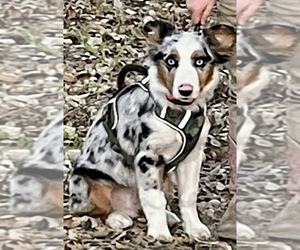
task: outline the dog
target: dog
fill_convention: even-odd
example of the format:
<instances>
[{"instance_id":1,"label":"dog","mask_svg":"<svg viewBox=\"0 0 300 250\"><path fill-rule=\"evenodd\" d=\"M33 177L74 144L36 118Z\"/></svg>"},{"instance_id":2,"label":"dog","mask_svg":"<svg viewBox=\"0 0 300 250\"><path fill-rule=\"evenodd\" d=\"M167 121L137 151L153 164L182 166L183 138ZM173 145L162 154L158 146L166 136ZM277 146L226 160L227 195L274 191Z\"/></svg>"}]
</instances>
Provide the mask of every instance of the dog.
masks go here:
<instances>
[{"instance_id":1,"label":"dog","mask_svg":"<svg viewBox=\"0 0 300 250\"><path fill-rule=\"evenodd\" d=\"M9 206L12 213L24 216L44 215L56 217L61 217L63 214L63 154L63 114L61 111L44 129L40 134L30 152L26 158L16 166L17 168L10 180L10 184L9 188L10 192Z\"/></svg>"},{"instance_id":2,"label":"dog","mask_svg":"<svg viewBox=\"0 0 300 250\"><path fill-rule=\"evenodd\" d=\"M75 214L88 214L102 218L109 227L116 229L131 227L132 219L141 212L145 215L147 222L147 234L157 238L171 238L167 218L169 214L166 208L175 175L178 189L179 206L185 232L193 239L209 238L211 234L207 226L202 223L198 216L196 205L200 170L203 157L203 152L210 126L210 122L206 116L206 104L213 96L214 91L219 82L220 67L229 60L234 52L235 42L235 29L230 26L221 24L195 32L183 32L176 30L172 24L159 20L146 22L144 29L150 43L148 76L135 84L127 86L108 102L105 112L100 112L95 119L88 132L80 155L69 180L69 203L70 211Z\"/></svg>"}]
</instances>

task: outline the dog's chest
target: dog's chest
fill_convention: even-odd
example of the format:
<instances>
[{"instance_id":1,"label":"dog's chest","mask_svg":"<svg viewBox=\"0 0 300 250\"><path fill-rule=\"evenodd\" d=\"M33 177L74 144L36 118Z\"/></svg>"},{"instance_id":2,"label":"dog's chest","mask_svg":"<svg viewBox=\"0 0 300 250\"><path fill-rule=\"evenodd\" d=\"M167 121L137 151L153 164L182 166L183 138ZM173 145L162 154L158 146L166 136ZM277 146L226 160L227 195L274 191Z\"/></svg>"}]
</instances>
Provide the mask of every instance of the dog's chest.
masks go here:
<instances>
[{"instance_id":1,"label":"dog's chest","mask_svg":"<svg viewBox=\"0 0 300 250\"><path fill-rule=\"evenodd\" d=\"M119 124L117 128L118 139L121 146L129 154L133 155L138 151L150 149L153 153L163 155L166 160L170 159L176 155L182 145L182 137L176 129L172 128L159 118L157 116L154 110L155 104L152 98L150 98L149 93L145 92L139 88L137 88L131 93L120 98L118 103L119 107Z\"/></svg>"},{"instance_id":2,"label":"dog's chest","mask_svg":"<svg viewBox=\"0 0 300 250\"><path fill-rule=\"evenodd\" d=\"M163 123L159 120L153 116L151 116L148 120L148 125L151 129L153 131L145 141L145 142L151 149L155 154L162 155L167 161L174 157L179 150L182 144L182 138L180 135L180 133L168 126Z\"/></svg>"}]
</instances>

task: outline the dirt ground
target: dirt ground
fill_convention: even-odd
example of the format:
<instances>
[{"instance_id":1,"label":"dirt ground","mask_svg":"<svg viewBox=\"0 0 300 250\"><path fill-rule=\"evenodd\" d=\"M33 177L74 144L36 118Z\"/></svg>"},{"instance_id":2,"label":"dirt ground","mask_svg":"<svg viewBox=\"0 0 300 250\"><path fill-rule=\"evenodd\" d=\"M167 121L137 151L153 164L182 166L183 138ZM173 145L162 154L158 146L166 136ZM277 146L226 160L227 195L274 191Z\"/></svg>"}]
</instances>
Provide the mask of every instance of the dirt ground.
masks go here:
<instances>
[{"instance_id":1,"label":"dirt ground","mask_svg":"<svg viewBox=\"0 0 300 250\"><path fill-rule=\"evenodd\" d=\"M147 53L146 39L142 31L144 18L148 16L166 19L175 24L177 28L185 30L192 29L189 14L185 5L185 1L100 1L84 1L65 1L65 32L64 36L65 90L66 101L65 106L65 143L70 152L71 158L75 148L80 146L83 138L96 113L116 87L116 76L123 65L133 63L142 63ZM105 227L99 220L92 218L72 218L66 213L65 227L66 231L65 244L67 249L72 249L72 247L88 249L231 249L230 245L234 248L234 242L220 242L215 236L210 242L191 243L180 225L172 228L172 233L175 237L172 243L155 241L145 235L146 229L145 219L141 218L137 219L133 228L120 232L115 232ZM199 184L198 206L201 219L215 232L220 219L228 204L230 196L227 186L230 172L227 156L228 146L227 140L228 126L226 118L227 107L225 103L227 85L222 83L216 94L216 98L210 103L208 112L214 124L211 130L206 155L206 160L202 167L201 180ZM85 227L88 220L88 228Z\"/></svg>"},{"instance_id":2,"label":"dirt ground","mask_svg":"<svg viewBox=\"0 0 300 250\"><path fill-rule=\"evenodd\" d=\"M0 21L3 26L0 37L2 60L2 71L10 74L0 73L0 85L4 91L0 92L1 144L0 152L9 152L8 156L14 160L1 160L0 169L0 249L61 249L63 236L65 249L181 249L185 250L198 249L205 250L239 249L289 249L285 243L269 240L264 233L270 222L290 198L283 186L286 184L289 170L284 159L285 145L271 148L269 143L275 140L284 141L285 120L272 117L284 117L285 87L279 80L264 92L262 98L253 105L252 115L257 126L251 138L251 144L258 145L259 150L248 150L249 161L240 168L238 176L238 218L252 227L258 235L254 241L220 241L214 234L231 198L228 188L230 169L228 162L228 131L227 82L221 82L214 98L207 107L212 125L205 151L206 158L203 164L200 179L198 197L198 210L200 218L211 230L213 237L210 241L190 242L180 224L170 229L175 238L173 242L160 242L146 236L146 222L144 218L136 219L133 227L122 231L112 231L96 218L86 217L74 217L69 214L66 206L64 220L47 217L22 218L11 215L8 210L9 190L9 180L14 169L13 163L21 158L22 154L28 153L30 147L43 128L62 105L62 92L64 96L64 140L66 160L64 169L66 182L64 199L66 204L68 199L68 189L67 180L74 161L88 129L97 112L116 89L116 76L123 65L131 63L142 63L147 53L146 39L142 33L143 19L148 16L167 19L175 24L178 29L193 29L184 0L177 1L143 0L128 1L90 0L69 0L64 2L64 28L63 37L64 61L58 56L61 52L62 35L54 36L57 45L53 51L53 45L37 38L46 37L50 34L62 34L61 15L57 10L63 7L51 8L57 3L53 1L34 3L30 0L22 1L1 2L3 11ZM29 32L25 22L19 22L23 19L36 22L32 27L37 33ZM59 84L63 74L64 92ZM42 116L43 112L49 114L45 120Z\"/></svg>"},{"instance_id":3,"label":"dirt ground","mask_svg":"<svg viewBox=\"0 0 300 250\"><path fill-rule=\"evenodd\" d=\"M184 30L193 29L184 1L161 1L157 0L145 1L102 1L102 2L82 0L65 2L65 35L64 39L65 59L65 122L67 126L65 132L65 144L70 150L70 157L75 154L72 149L80 146L83 138L97 111L110 95L116 87L116 76L123 65L131 63L142 63L147 53L146 40L141 31L143 26L143 19L148 16L166 19L174 23L178 29ZM221 218L227 207L230 197L228 186L230 175L230 168L228 162L228 143L227 139L228 129L228 108L226 104L228 87L226 81L221 83L208 107L208 112L212 125L205 152L207 157L203 164L200 179L198 197L198 209L200 218L208 225L214 236L210 241L191 243L179 225L171 229L174 239L172 243L155 241L145 236L146 228L145 221L142 217L135 221L134 227L124 231L116 232L109 229L100 222L92 218L71 218L66 211L65 230L65 242L66 248L71 250L73 245L78 249L228 249L236 249L236 243L232 241L221 241L216 237L215 233ZM263 92L262 97L253 103L249 110L249 114L256 123L256 127L249 143L256 150L247 149L248 158L247 163L241 166L238 176L238 220L252 227L257 234L254 241L247 241L239 240L237 246L242 249L291 249L284 243L270 240L264 234L270 222L289 199L289 195L284 188L279 187L287 182L288 168L284 156L285 146L274 142L279 140L283 141L285 128L284 111L285 88L280 79ZM273 149L270 145L276 145Z\"/></svg>"}]
</instances>

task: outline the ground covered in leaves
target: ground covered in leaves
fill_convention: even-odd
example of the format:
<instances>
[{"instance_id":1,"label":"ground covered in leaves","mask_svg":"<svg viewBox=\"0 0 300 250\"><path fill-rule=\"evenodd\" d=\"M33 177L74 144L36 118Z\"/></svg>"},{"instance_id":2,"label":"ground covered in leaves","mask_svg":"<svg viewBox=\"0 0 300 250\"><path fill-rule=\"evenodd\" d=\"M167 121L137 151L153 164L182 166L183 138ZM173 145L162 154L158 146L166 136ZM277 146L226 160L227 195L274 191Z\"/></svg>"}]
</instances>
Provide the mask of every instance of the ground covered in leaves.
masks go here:
<instances>
[{"instance_id":1,"label":"ground covered in leaves","mask_svg":"<svg viewBox=\"0 0 300 250\"><path fill-rule=\"evenodd\" d=\"M79 147L94 117L116 88L116 78L122 66L132 63L143 63L147 54L147 42L142 31L144 18L148 16L166 19L175 24L178 29L185 30L192 29L189 14L185 5L185 1L160 1L156 0L146 1L95 1L84 0L80 1L65 1L65 26L64 36L65 62L65 71L64 75L65 85L65 143L69 159L68 163L70 167L78 154L78 150L74 149ZM133 228L119 232L113 231L105 226L98 219L86 217L73 217L67 214L66 207L65 224L65 245L67 249L110 249L231 249L230 245L234 246L233 242L221 242L215 237L209 242L192 243L183 231L181 225L173 227L174 242L160 242L146 236L146 222L144 218L138 218ZM227 187L230 173L227 154L228 148L227 137L228 129L226 117L227 107L225 103L227 85L222 83L209 107L209 114L214 125L211 130L206 151L206 160L202 168L201 180L199 184L198 207L200 216L214 233L230 199L230 195Z\"/></svg>"},{"instance_id":2,"label":"ground covered in leaves","mask_svg":"<svg viewBox=\"0 0 300 250\"><path fill-rule=\"evenodd\" d=\"M9 182L19 163L30 154L30 149L43 129L57 114L62 108L63 98L62 77L63 73L62 46L63 41L62 6L58 1L13 0L13 1L0 1L0 52L1 56L0 67L0 249L22 249L26 250L39 249L62 249L62 219L57 219L39 216L24 217L11 214L9 207Z\"/></svg>"},{"instance_id":3,"label":"ground covered in leaves","mask_svg":"<svg viewBox=\"0 0 300 250\"><path fill-rule=\"evenodd\" d=\"M72 217L65 208L64 232L62 232L62 220L44 216L24 217L11 215L8 209L9 191L9 181L17 163L29 153L29 149L45 125L50 122L62 105L61 75L64 67L65 99L65 146L66 150L65 173L66 181L74 161L77 157L86 132L97 112L116 88L116 76L123 65L130 63L142 63L146 54L146 41L142 31L144 17L150 16L168 19L180 29L191 29L189 14L183 1L136 0L130 1L71 0L64 3L64 63L61 58L62 30L61 13L62 7L55 1L14 0L1 2L0 31L1 70L0 75L0 161L0 249L62 249L62 233L66 249L235 249L234 242L219 241L215 236L211 241L192 243L179 225L171 229L174 238L173 242L158 242L146 236L146 223L144 218L139 218L134 222L134 227L123 231L112 231L96 218L84 217ZM284 108L285 88L279 79L274 86L265 91L263 97L250 108L250 112L258 126L251 137L251 144L256 146L254 151L250 146L247 152L249 159L240 169L238 177L239 194L238 217L253 228L258 235L254 242L239 241L237 245L244 249L288 249L284 243L270 241L263 235L269 223L288 201L290 197L282 186L286 184L289 170L284 157L285 145L279 142L284 141L285 131ZM226 93L227 89L226 83L221 83L215 97L208 107L208 112L213 125L207 142L206 159L203 165L199 184L198 209L200 217L214 233L230 199L228 188L230 169L228 164L227 119ZM66 184L65 202L68 199Z\"/></svg>"},{"instance_id":4,"label":"ground covered in leaves","mask_svg":"<svg viewBox=\"0 0 300 250\"><path fill-rule=\"evenodd\" d=\"M65 31L64 35L65 63L65 143L68 157L66 170L67 176L72 164L79 152L75 149L81 146L85 134L95 115L116 88L116 76L123 65L131 63L142 63L147 53L147 43L142 32L143 20L146 16L167 19L176 25L177 29L185 30L192 29L190 17L185 5L185 1L161 1L157 0L145 1L92 1L65 1ZM225 81L220 83L214 98L208 106L208 111L212 124L205 152L206 156L201 173L198 197L198 208L199 214L204 223L208 225L214 236L210 241L191 243L179 224L171 229L174 238L173 242L158 242L146 236L146 223L144 218L139 218L134 222L134 227L123 231L114 231L108 228L100 221L94 218L84 217L73 217L69 215L66 207L65 224L65 245L67 249L230 249L236 249L235 243L230 241L221 241L217 239L215 232L221 218L228 205L230 195L227 186L229 181L230 171L228 163L228 143L227 139L228 129L227 117L228 113L226 102L228 89ZM288 244L268 239L264 234L270 222L283 207L290 197L282 186L286 183L288 176L288 169L286 162L284 141L285 129L285 87L281 79L276 79L270 88L265 91L260 99L250 107L249 113L257 126L250 139L250 145L246 152L248 159L240 168L238 178L238 185L239 189L238 218L256 231L257 237L252 241L238 241L237 246L243 249L291 249Z\"/></svg>"}]
</instances>

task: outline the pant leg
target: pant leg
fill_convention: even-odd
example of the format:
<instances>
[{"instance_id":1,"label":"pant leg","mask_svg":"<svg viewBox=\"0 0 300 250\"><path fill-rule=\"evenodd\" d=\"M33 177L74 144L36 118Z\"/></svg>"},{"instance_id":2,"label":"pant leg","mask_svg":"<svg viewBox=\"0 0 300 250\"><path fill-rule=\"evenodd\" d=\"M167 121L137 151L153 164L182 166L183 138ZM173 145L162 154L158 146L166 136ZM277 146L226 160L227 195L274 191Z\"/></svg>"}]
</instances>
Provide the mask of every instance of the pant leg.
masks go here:
<instances>
[{"instance_id":1,"label":"pant leg","mask_svg":"<svg viewBox=\"0 0 300 250\"><path fill-rule=\"evenodd\" d=\"M270 0L266 3L267 9L267 16L270 22L271 21L287 22L289 23L298 24L299 26L300 21L299 17L300 13L300 0Z\"/></svg>"},{"instance_id":2,"label":"pant leg","mask_svg":"<svg viewBox=\"0 0 300 250\"><path fill-rule=\"evenodd\" d=\"M288 162L291 170L288 185L289 190L295 192L300 193L300 73L299 69L300 61L300 44L298 44L295 49L285 66L288 70L291 77L291 81L287 85L288 90L287 93L286 105L287 137L287 150ZM267 16L270 22L274 22L287 23L299 26L300 22L300 0L270 0L267 6Z\"/></svg>"},{"instance_id":3,"label":"pant leg","mask_svg":"<svg viewBox=\"0 0 300 250\"><path fill-rule=\"evenodd\" d=\"M232 78L230 82L228 83L230 88L229 92L228 101L227 101L229 108L229 135L232 139L235 144L236 140L236 89L235 66L236 62L235 58L236 56L234 55L232 60L225 67L227 68L230 73ZM218 6L218 22L221 23L228 23L234 25L236 25L236 0L220 0Z\"/></svg>"},{"instance_id":4,"label":"pant leg","mask_svg":"<svg viewBox=\"0 0 300 250\"><path fill-rule=\"evenodd\" d=\"M236 177L237 177L236 152L236 127L237 123L236 110L237 112L236 103L236 90L235 88L236 84L236 80L234 76L236 74L231 74L232 78L228 83L229 86L228 97L227 101L229 114L228 116L229 128L229 134L228 138L229 144L229 162L231 171L230 176L229 189L232 195L233 195L223 216L218 227L217 232L218 237L231 239L235 240L237 239L236 218L237 187ZM229 73L231 71L229 67Z\"/></svg>"},{"instance_id":5,"label":"pant leg","mask_svg":"<svg viewBox=\"0 0 300 250\"><path fill-rule=\"evenodd\" d=\"M227 101L229 112L228 120L229 122L229 161L231 168L231 177L229 187L232 193L235 194L236 192L236 89L235 66L236 62L235 58L235 54L232 61L228 63L225 67L227 68L231 75L232 80L228 83L229 87L228 97ZM217 14L218 22L223 23L227 23L232 25L236 25L236 0L220 0L218 4L218 10Z\"/></svg>"},{"instance_id":6,"label":"pant leg","mask_svg":"<svg viewBox=\"0 0 300 250\"><path fill-rule=\"evenodd\" d=\"M287 109L286 112L287 116L286 121L287 119L287 157L290 168L290 176L287 188L292 192L296 192L300 194L300 79L292 73L292 79L288 86L286 105ZM300 49L295 52L300 56ZM296 72L296 68L292 68L295 70Z\"/></svg>"},{"instance_id":7,"label":"pant leg","mask_svg":"<svg viewBox=\"0 0 300 250\"><path fill-rule=\"evenodd\" d=\"M228 103L229 111L229 135L235 144L236 140L236 82L235 73L236 55L234 55L232 60L226 65L225 66L228 70L230 73L232 80L228 83L229 87L229 94L227 102ZM228 23L232 25L236 25L236 0L220 0L218 6L218 22L223 23Z\"/></svg>"},{"instance_id":8,"label":"pant leg","mask_svg":"<svg viewBox=\"0 0 300 250\"><path fill-rule=\"evenodd\" d=\"M218 6L218 19L220 22L234 24L232 25L236 25L236 0L220 0Z\"/></svg>"}]
</instances>

